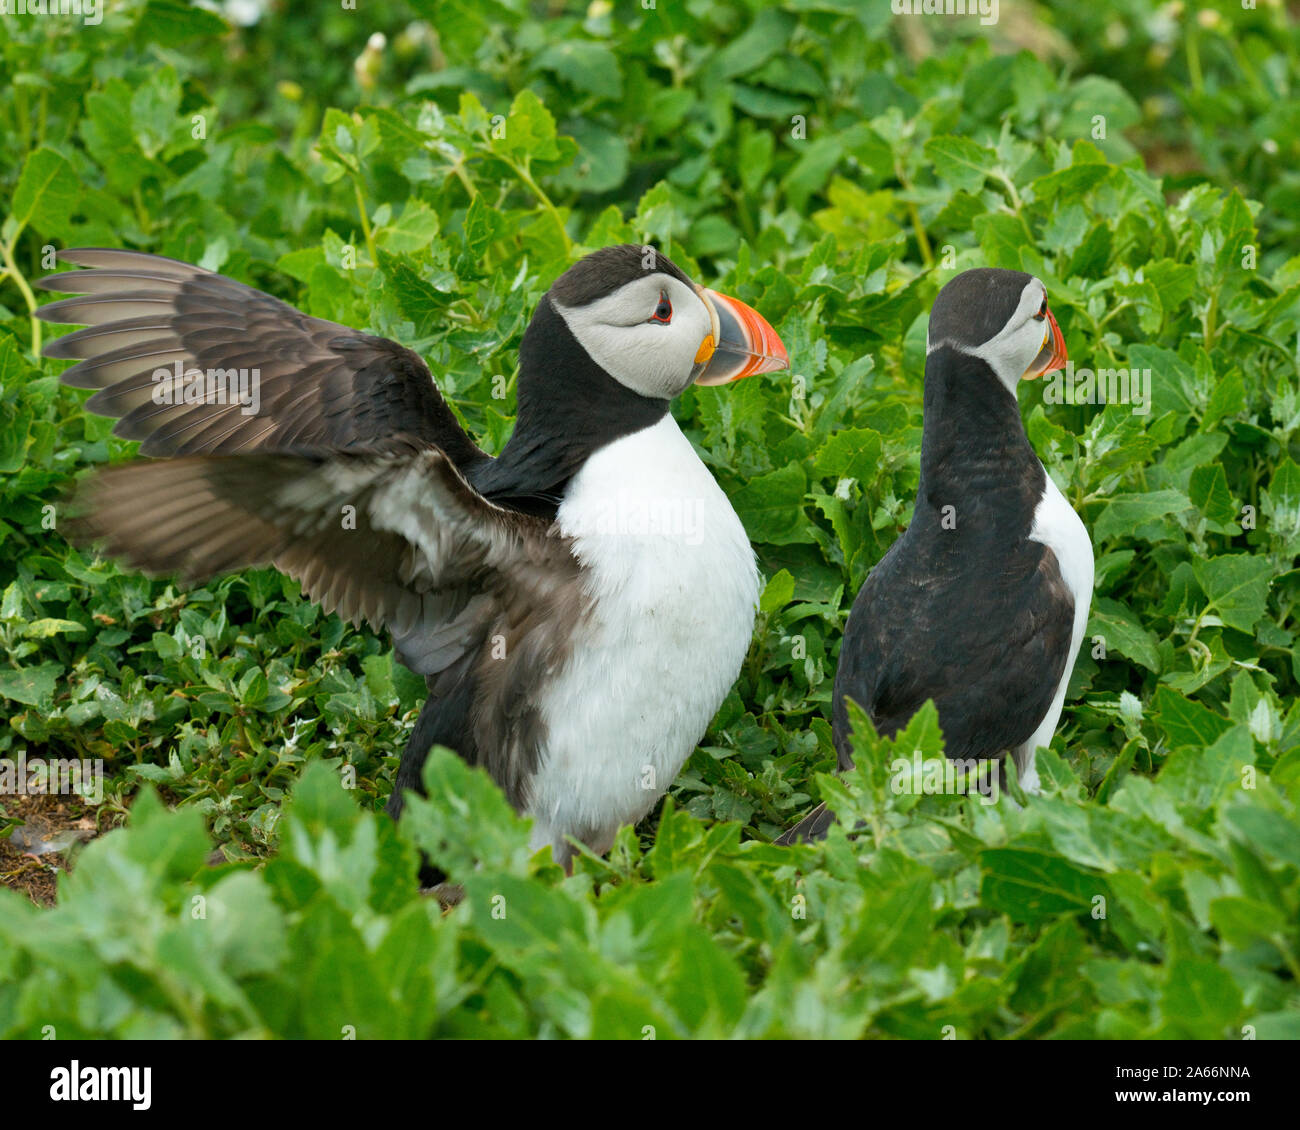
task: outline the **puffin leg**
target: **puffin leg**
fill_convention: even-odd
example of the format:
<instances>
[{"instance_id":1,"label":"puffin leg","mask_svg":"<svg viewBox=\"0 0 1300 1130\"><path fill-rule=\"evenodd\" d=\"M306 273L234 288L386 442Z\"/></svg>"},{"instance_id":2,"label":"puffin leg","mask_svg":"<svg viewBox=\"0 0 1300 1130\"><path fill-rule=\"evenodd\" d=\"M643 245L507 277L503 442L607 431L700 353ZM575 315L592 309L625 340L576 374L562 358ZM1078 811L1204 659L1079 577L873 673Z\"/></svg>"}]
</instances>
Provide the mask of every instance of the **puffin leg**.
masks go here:
<instances>
[{"instance_id":1,"label":"puffin leg","mask_svg":"<svg viewBox=\"0 0 1300 1130\"><path fill-rule=\"evenodd\" d=\"M1041 782L1035 766L1035 761L1037 745L1031 740L1013 751L1020 786L1028 795L1041 795Z\"/></svg>"},{"instance_id":2,"label":"puffin leg","mask_svg":"<svg viewBox=\"0 0 1300 1130\"><path fill-rule=\"evenodd\" d=\"M546 846L550 846L553 860L564 869L566 875L573 875L573 849L562 834L549 824L544 824L536 814L530 812L525 814L532 816L534 822L528 850L535 852Z\"/></svg>"}]
</instances>

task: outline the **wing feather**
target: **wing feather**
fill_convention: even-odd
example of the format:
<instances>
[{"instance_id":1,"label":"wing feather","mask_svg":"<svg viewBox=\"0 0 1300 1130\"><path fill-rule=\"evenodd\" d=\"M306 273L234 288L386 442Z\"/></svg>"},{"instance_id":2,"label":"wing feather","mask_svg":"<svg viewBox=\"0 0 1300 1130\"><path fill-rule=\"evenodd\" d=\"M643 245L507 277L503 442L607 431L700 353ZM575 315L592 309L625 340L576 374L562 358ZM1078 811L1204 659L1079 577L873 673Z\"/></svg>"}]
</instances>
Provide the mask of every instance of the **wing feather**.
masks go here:
<instances>
[{"instance_id":1,"label":"wing feather","mask_svg":"<svg viewBox=\"0 0 1300 1130\"><path fill-rule=\"evenodd\" d=\"M188 263L137 252L106 249L78 249L60 252L59 259L87 269L62 272L39 281L41 288L79 295L48 303L37 312L43 320L88 326L49 343L45 356L79 360L62 377L70 386L97 390L86 406L93 412L121 417L114 434L142 441L142 455L176 455L236 451L379 449L399 431L420 447L438 447L460 468L488 458L465 432L439 392L423 359L400 344L306 315L262 291ZM245 370L256 383L256 405L226 394L191 403L176 395L188 382L175 380L177 365L182 373Z\"/></svg>"},{"instance_id":2,"label":"wing feather","mask_svg":"<svg viewBox=\"0 0 1300 1130\"><path fill-rule=\"evenodd\" d=\"M552 535L547 521L501 508L476 493L444 453L434 447L419 452L203 455L131 463L104 469L84 480L67 531L77 544L101 543L106 551L145 573L174 573L193 583L240 569L272 565L300 581L307 596L348 621L390 630L403 661L421 674L435 674L478 642L482 624L505 615L513 602L543 603L562 585L577 584L579 569L566 540Z\"/></svg>"}]
</instances>

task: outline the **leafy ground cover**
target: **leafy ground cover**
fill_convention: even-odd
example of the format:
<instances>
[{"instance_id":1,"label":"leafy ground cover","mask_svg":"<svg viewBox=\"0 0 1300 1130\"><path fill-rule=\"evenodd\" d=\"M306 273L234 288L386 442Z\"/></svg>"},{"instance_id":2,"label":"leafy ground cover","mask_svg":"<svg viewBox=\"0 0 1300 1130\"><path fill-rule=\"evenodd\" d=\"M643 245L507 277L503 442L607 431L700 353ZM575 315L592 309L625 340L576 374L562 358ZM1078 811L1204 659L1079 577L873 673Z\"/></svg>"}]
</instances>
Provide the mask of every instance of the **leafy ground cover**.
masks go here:
<instances>
[{"instance_id":1,"label":"leafy ground cover","mask_svg":"<svg viewBox=\"0 0 1300 1130\"><path fill-rule=\"evenodd\" d=\"M1300 258L1295 253L1298 41L1280 6L1018 5L993 28L842 2L570 5L543 17L521 0L410 3L375 14L272 6L243 28L174 0L116 4L93 29L68 20L0 20L0 199L0 532L1 758L102 758L108 783L98 804L0 801L1 919L0 1034L414 1036L1300 1037L1300 661L1296 657L1300 537ZM399 339L421 351L474 436L497 451L511 429L516 348L527 316L551 280L581 251L624 239L658 243L697 277L755 304L788 343L793 371L686 394L674 411L746 523L767 580L753 643L738 683L658 813L569 876L526 853L527 832L489 781L443 754L400 830L378 813L423 690L378 638L325 617L274 571L252 572L193 589L141 578L70 548L57 533L60 502L78 474L134 453L41 361L32 287L59 246L131 246L198 262L282 296L307 311ZM1025 387L1020 401L1031 440L1091 530L1099 564L1093 616L1052 753L1039 756L1046 794L1023 805L891 788L894 759L942 754L932 713L889 742L861 729L856 773L835 779L827 715L842 621L861 581L906 524L917 471L926 309L942 281L970 265L1018 267L1045 279L1078 372L1140 374L1122 403L1095 403L1095 385ZM776 849L766 841L822 796L867 830L814 848ZM68 853L23 854L41 822L100 830L38 907ZM466 883L466 901L446 916L412 884L417 848Z\"/></svg>"}]
</instances>

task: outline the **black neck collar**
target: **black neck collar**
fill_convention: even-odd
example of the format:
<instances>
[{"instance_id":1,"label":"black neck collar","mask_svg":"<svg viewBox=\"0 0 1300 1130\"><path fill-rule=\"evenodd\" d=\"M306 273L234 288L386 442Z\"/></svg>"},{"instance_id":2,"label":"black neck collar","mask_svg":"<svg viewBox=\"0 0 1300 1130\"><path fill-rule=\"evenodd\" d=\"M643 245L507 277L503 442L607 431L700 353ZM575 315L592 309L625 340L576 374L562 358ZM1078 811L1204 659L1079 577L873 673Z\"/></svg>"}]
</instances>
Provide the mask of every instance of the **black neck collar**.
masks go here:
<instances>
[{"instance_id":1,"label":"black neck collar","mask_svg":"<svg viewBox=\"0 0 1300 1130\"><path fill-rule=\"evenodd\" d=\"M642 396L618 382L590 358L546 295L524 333L519 356L518 408L515 429L499 458L470 471L471 485L498 504L553 518L570 480L594 452L607 444L657 423L669 412L668 400Z\"/></svg>"}]
</instances>

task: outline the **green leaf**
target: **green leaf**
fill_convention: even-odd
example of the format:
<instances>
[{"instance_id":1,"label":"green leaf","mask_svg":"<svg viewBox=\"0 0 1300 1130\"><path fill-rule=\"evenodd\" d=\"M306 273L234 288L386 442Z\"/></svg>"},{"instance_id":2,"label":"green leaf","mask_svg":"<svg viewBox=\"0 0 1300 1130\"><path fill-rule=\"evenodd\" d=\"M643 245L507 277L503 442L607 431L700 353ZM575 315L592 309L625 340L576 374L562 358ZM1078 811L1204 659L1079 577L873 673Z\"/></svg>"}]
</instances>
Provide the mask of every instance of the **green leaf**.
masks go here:
<instances>
[{"instance_id":1,"label":"green leaf","mask_svg":"<svg viewBox=\"0 0 1300 1130\"><path fill-rule=\"evenodd\" d=\"M766 584L760 599L760 611L770 615L786 605L794 599L795 581L789 570L781 569Z\"/></svg>"},{"instance_id":2,"label":"green leaf","mask_svg":"<svg viewBox=\"0 0 1300 1130\"><path fill-rule=\"evenodd\" d=\"M1188 493L1192 503L1209 521L1221 524L1232 521L1237 515L1237 510L1233 502L1224 468L1218 463L1196 468L1191 474Z\"/></svg>"},{"instance_id":3,"label":"green leaf","mask_svg":"<svg viewBox=\"0 0 1300 1130\"><path fill-rule=\"evenodd\" d=\"M1189 1038L1222 1039L1229 1035L1228 1028L1236 1024L1242 1005L1242 994L1228 971L1210 960L1185 958L1172 963L1161 998L1161 1006L1168 1032Z\"/></svg>"},{"instance_id":4,"label":"green leaf","mask_svg":"<svg viewBox=\"0 0 1300 1130\"><path fill-rule=\"evenodd\" d=\"M111 189L124 195L132 195L144 179L159 172L159 166L142 152L131 126L131 89L123 82L115 80L100 90L89 92L85 97L86 114L79 123L80 132L86 147L103 168Z\"/></svg>"},{"instance_id":5,"label":"green leaf","mask_svg":"<svg viewBox=\"0 0 1300 1130\"><path fill-rule=\"evenodd\" d=\"M752 479L731 495L731 502L742 520L751 541L781 545L812 540L802 515L802 503L807 490L807 482L802 466L792 464Z\"/></svg>"},{"instance_id":6,"label":"green leaf","mask_svg":"<svg viewBox=\"0 0 1300 1130\"><path fill-rule=\"evenodd\" d=\"M1244 948L1257 942L1282 935L1287 924L1280 911L1269 905L1255 900L1239 898L1221 898L1212 901L1209 908L1211 921L1216 931L1230 944L1239 948Z\"/></svg>"},{"instance_id":7,"label":"green leaf","mask_svg":"<svg viewBox=\"0 0 1300 1130\"><path fill-rule=\"evenodd\" d=\"M1239 414L1245 410L1245 389L1241 374L1235 371L1225 376L1214 386L1199 427L1202 432L1207 432L1219 425L1225 418Z\"/></svg>"},{"instance_id":8,"label":"green leaf","mask_svg":"<svg viewBox=\"0 0 1300 1130\"><path fill-rule=\"evenodd\" d=\"M551 71L559 75L577 89L603 98L618 99L622 97L623 87L621 71L616 55L606 46L585 40L570 40L553 44L538 55L533 65L539 69Z\"/></svg>"},{"instance_id":9,"label":"green leaf","mask_svg":"<svg viewBox=\"0 0 1300 1130\"><path fill-rule=\"evenodd\" d=\"M214 885L204 897L204 917L190 922L202 922L205 934L204 945L212 947L226 975L237 977L274 972L287 957L286 923L262 877L248 873L238 873L227 876Z\"/></svg>"},{"instance_id":10,"label":"green leaf","mask_svg":"<svg viewBox=\"0 0 1300 1130\"><path fill-rule=\"evenodd\" d=\"M1200 748L1184 746L1175 750L1167 759L1160 773L1159 784L1165 794L1198 810L1205 810L1238 793L1243 785L1246 767L1253 765L1255 758L1255 745L1249 730L1245 725L1236 725L1227 730L1208 747Z\"/></svg>"},{"instance_id":11,"label":"green leaf","mask_svg":"<svg viewBox=\"0 0 1300 1130\"><path fill-rule=\"evenodd\" d=\"M879 433L871 429L861 428L847 428L834 433L818 450L815 457L815 466L818 474L828 478L853 478L866 484L874 481L878 473L883 447L883 440Z\"/></svg>"},{"instance_id":12,"label":"green leaf","mask_svg":"<svg viewBox=\"0 0 1300 1130\"><path fill-rule=\"evenodd\" d=\"M475 258L481 258L504 230L499 213L485 202L482 196L477 196L471 203L465 217L464 236L468 253Z\"/></svg>"},{"instance_id":13,"label":"green leaf","mask_svg":"<svg viewBox=\"0 0 1300 1130\"><path fill-rule=\"evenodd\" d=\"M420 200L407 202L398 220L386 227L379 237L379 242L386 250L399 254L407 254L418 251L429 245L439 235L440 225L439 214Z\"/></svg>"},{"instance_id":14,"label":"green leaf","mask_svg":"<svg viewBox=\"0 0 1300 1130\"><path fill-rule=\"evenodd\" d=\"M180 0L149 0L137 25L137 38L140 42L168 47L176 47L201 37L221 37L229 31L228 25L214 12L185 3Z\"/></svg>"},{"instance_id":15,"label":"green leaf","mask_svg":"<svg viewBox=\"0 0 1300 1130\"><path fill-rule=\"evenodd\" d=\"M1089 73L1072 86L1071 103L1060 124L1061 136L1067 138L1095 138L1094 128L1100 115L1105 124L1105 139L1098 142L1102 149L1115 156L1122 157L1131 151L1123 140L1123 131L1138 122L1142 113L1132 95L1113 79Z\"/></svg>"},{"instance_id":16,"label":"green leaf","mask_svg":"<svg viewBox=\"0 0 1300 1130\"><path fill-rule=\"evenodd\" d=\"M1300 820L1289 819L1278 813L1262 807L1239 804L1229 809L1225 814L1225 819L1229 825L1246 843L1281 863L1300 868Z\"/></svg>"},{"instance_id":17,"label":"green leaf","mask_svg":"<svg viewBox=\"0 0 1300 1130\"><path fill-rule=\"evenodd\" d=\"M772 8L761 10L749 28L728 42L714 54L706 69L711 80L724 80L750 73L786 47L793 22L792 17L786 13Z\"/></svg>"},{"instance_id":18,"label":"green leaf","mask_svg":"<svg viewBox=\"0 0 1300 1130\"><path fill-rule=\"evenodd\" d=\"M931 876L922 874L888 885L884 891L873 891L873 903L880 908L880 914L865 914L854 925L845 943L845 956L852 963L887 969L901 970L912 963L916 954L922 950L933 929L932 901L933 897L933 882Z\"/></svg>"},{"instance_id":19,"label":"green leaf","mask_svg":"<svg viewBox=\"0 0 1300 1130\"><path fill-rule=\"evenodd\" d=\"M1145 627L1132 610L1122 603L1109 598L1101 597L1094 601L1090 615L1087 635L1090 639L1098 635L1102 637L1107 648L1135 661L1155 674L1161 669L1156 635Z\"/></svg>"},{"instance_id":20,"label":"green leaf","mask_svg":"<svg viewBox=\"0 0 1300 1130\"><path fill-rule=\"evenodd\" d=\"M78 197L78 182L75 172L63 156L51 148L41 147L31 152L28 156L13 193L10 215L20 228L30 224L43 234L59 234L65 231L68 220Z\"/></svg>"},{"instance_id":21,"label":"green leaf","mask_svg":"<svg viewBox=\"0 0 1300 1130\"><path fill-rule=\"evenodd\" d=\"M338 775L323 763L315 762L304 771L285 810L285 823L289 830L285 846L286 857L293 859L311 858L315 853L311 842L327 832L343 844L349 841L360 817L357 807L342 786Z\"/></svg>"},{"instance_id":22,"label":"green leaf","mask_svg":"<svg viewBox=\"0 0 1300 1130\"><path fill-rule=\"evenodd\" d=\"M535 93L525 88L515 98L511 105L501 137L493 137L491 142L493 150L521 157L524 161L557 162L561 160L566 150L558 144L555 119ZM576 148L570 143L569 153Z\"/></svg>"},{"instance_id":23,"label":"green leaf","mask_svg":"<svg viewBox=\"0 0 1300 1130\"><path fill-rule=\"evenodd\" d=\"M0 696L26 705L47 707L51 704L58 681L64 670L63 664L50 661L33 666L14 669L0 668Z\"/></svg>"},{"instance_id":24,"label":"green leaf","mask_svg":"<svg viewBox=\"0 0 1300 1130\"><path fill-rule=\"evenodd\" d=\"M471 767L451 751L435 746L426 760L423 773L426 795L408 794L400 829L407 839L427 854L434 864L458 880L470 875L478 865L493 872L520 874L527 868L529 826L517 815L495 783L482 769Z\"/></svg>"},{"instance_id":25,"label":"green leaf","mask_svg":"<svg viewBox=\"0 0 1300 1130\"><path fill-rule=\"evenodd\" d=\"M263 992L280 994L293 1011L283 1023L285 1034L295 1038L337 1040L345 1038L382 1039L400 1031L401 1020L385 990L385 980L377 976L363 936L342 909L326 899L317 899L310 904L289 936L289 948L293 958L277 980L263 985ZM312 991L312 985L330 985L329 992Z\"/></svg>"},{"instance_id":26,"label":"green leaf","mask_svg":"<svg viewBox=\"0 0 1300 1130\"><path fill-rule=\"evenodd\" d=\"M1102 541L1127 534L1132 535L1137 527L1147 522L1167 516L1175 516L1192 506L1186 494L1175 490L1158 490L1141 493L1121 494L1111 499L1094 524L1093 530L1095 541Z\"/></svg>"},{"instance_id":27,"label":"green leaf","mask_svg":"<svg viewBox=\"0 0 1300 1130\"><path fill-rule=\"evenodd\" d=\"M960 190L974 192L979 189L997 164L997 157L993 150L980 145L965 136L943 135L927 140L924 147L925 158L938 176Z\"/></svg>"},{"instance_id":28,"label":"green leaf","mask_svg":"<svg viewBox=\"0 0 1300 1130\"><path fill-rule=\"evenodd\" d=\"M1195 575L1212 606L1224 623L1239 630L1249 632L1265 611L1273 568L1267 558L1248 554L1233 554L1192 561Z\"/></svg>"},{"instance_id":29,"label":"green leaf","mask_svg":"<svg viewBox=\"0 0 1300 1130\"><path fill-rule=\"evenodd\" d=\"M1016 921L1032 923L1042 922L1061 914L1083 913L1092 910L1095 898L1108 896L1105 880L1079 868L1057 854L1025 847L1003 847L984 850L978 855L981 873L980 899L992 909L1008 914Z\"/></svg>"},{"instance_id":30,"label":"green leaf","mask_svg":"<svg viewBox=\"0 0 1300 1130\"><path fill-rule=\"evenodd\" d=\"M1163 730L1172 747L1185 746L1202 749L1212 744L1231 727L1232 723L1200 703L1192 700L1165 685L1156 689L1153 701L1155 723Z\"/></svg>"},{"instance_id":31,"label":"green leaf","mask_svg":"<svg viewBox=\"0 0 1300 1130\"><path fill-rule=\"evenodd\" d=\"M44 617L30 621L23 626L22 633L25 638L32 638L43 639L69 633L82 634L87 633L87 628L79 622L58 618Z\"/></svg>"}]
</instances>

